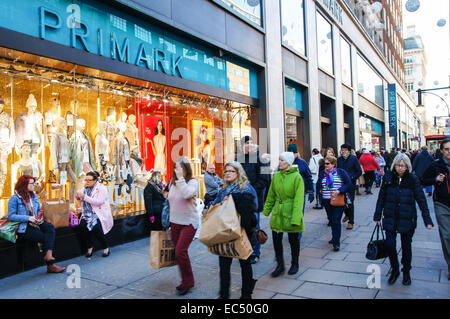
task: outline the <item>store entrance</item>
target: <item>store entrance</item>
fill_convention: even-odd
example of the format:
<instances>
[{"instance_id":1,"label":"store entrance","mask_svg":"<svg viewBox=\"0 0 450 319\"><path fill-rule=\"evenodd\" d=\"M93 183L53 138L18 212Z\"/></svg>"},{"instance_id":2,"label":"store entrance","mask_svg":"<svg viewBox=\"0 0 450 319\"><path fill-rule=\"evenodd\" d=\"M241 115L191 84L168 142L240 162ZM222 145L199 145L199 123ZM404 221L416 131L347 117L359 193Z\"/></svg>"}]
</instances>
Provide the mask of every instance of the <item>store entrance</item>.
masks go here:
<instances>
[{"instance_id":1,"label":"store entrance","mask_svg":"<svg viewBox=\"0 0 450 319\"><path fill-rule=\"evenodd\" d=\"M320 95L321 109L321 135L322 139L321 142L322 148L326 148L331 147L335 150L337 150L337 137L336 116L335 101L332 99L322 94Z\"/></svg>"}]
</instances>

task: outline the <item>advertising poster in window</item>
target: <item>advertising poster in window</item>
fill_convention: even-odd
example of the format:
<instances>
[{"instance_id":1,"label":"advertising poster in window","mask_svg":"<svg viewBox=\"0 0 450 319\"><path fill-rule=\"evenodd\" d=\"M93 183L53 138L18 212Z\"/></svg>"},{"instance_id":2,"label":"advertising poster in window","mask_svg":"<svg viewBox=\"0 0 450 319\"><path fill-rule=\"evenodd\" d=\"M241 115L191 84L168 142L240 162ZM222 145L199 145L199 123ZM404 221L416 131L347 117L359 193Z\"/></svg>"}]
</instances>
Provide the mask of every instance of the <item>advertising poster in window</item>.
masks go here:
<instances>
[{"instance_id":1,"label":"advertising poster in window","mask_svg":"<svg viewBox=\"0 0 450 319\"><path fill-rule=\"evenodd\" d=\"M205 173L208 164L213 163L213 152L214 152L212 143L213 127L212 122L206 121L196 120L192 120L192 132L191 132L193 139L193 157L200 160L201 166L201 171L203 175Z\"/></svg>"},{"instance_id":2,"label":"advertising poster in window","mask_svg":"<svg viewBox=\"0 0 450 319\"><path fill-rule=\"evenodd\" d=\"M170 168L168 168L169 141L169 118L162 116L157 116L149 114L143 114L143 133L145 168L148 171L161 171L164 181L168 181L168 171L170 174Z\"/></svg>"}]
</instances>

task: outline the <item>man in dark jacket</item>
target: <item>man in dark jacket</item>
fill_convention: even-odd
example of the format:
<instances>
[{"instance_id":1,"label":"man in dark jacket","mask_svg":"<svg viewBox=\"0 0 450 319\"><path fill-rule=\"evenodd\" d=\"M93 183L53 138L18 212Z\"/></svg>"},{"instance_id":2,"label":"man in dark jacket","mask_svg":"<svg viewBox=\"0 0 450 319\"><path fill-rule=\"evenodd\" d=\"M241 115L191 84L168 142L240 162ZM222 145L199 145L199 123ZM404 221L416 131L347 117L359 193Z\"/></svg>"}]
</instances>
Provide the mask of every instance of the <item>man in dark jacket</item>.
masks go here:
<instances>
[{"instance_id":1,"label":"man in dark jacket","mask_svg":"<svg viewBox=\"0 0 450 319\"><path fill-rule=\"evenodd\" d=\"M434 193L433 197L434 203L434 209L439 228L439 232L444 256L448 266L448 280L450 280L450 139L448 138L442 141L440 147L443 157L440 159L433 162L424 173L422 176L421 181L423 185L434 185Z\"/></svg>"},{"instance_id":2,"label":"man in dark jacket","mask_svg":"<svg viewBox=\"0 0 450 319\"><path fill-rule=\"evenodd\" d=\"M432 157L428 152L428 150L427 146L422 146L420 154L417 155L414 160L412 168L417 177L421 178L427 169L433 162L434 161ZM426 190L430 197L432 194L432 187L427 185Z\"/></svg>"},{"instance_id":3,"label":"man in dark jacket","mask_svg":"<svg viewBox=\"0 0 450 319\"><path fill-rule=\"evenodd\" d=\"M253 144L253 139L249 136L245 136L241 141L241 147L239 151L236 155L235 160L239 162L242 165L250 183L256 191L258 198L258 207L257 212L255 212L258 222L258 230L260 226L260 220L259 216L264 206L264 194L268 191L270 184L270 166L268 161L262 160L258 151L255 151L257 146ZM253 264L259 261L260 255L260 245L256 238L256 233L251 240L254 252L250 258L251 263Z\"/></svg>"},{"instance_id":4,"label":"man in dark jacket","mask_svg":"<svg viewBox=\"0 0 450 319\"><path fill-rule=\"evenodd\" d=\"M314 189L311 171L310 171L308 163L300 157L298 151L296 147L296 144L290 144L288 147L288 152L290 152L294 153L295 158L293 164L293 165L297 165L297 166L302 177L305 185L305 197L306 199L306 194L308 194L308 199L310 203L314 201ZM304 212L304 208L303 206L303 210ZM306 203L306 201L303 202Z\"/></svg>"},{"instance_id":5,"label":"man in dark jacket","mask_svg":"<svg viewBox=\"0 0 450 319\"><path fill-rule=\"evenodd\" d=\"M386 161L386 166L390 169L393 162L393 161L398 154L399 153L395 150L397 149L393 147L391 150L391 152L389 154L388 161Z\"/></svg>"},{"instance_id":6,"label":"man in dark jacket","mask_svg":"<svg viewBox=\"0 0 450 319\"><path fill-rule=\"evenodd\" d=\"M351 146L348 144L342 144L341 147L341 157L338 158L337 163L337 167L346 171L350 178L351 182L351 188L348 193L351 203L348 208L344 210L345 216L343 222L349 221L348 224L347 229L353 229L354 221L354 204L356 187L356 183L358 179L362 174L361 166L358 160L355 156L351 155Z\"/></svg>"}]
</instances>

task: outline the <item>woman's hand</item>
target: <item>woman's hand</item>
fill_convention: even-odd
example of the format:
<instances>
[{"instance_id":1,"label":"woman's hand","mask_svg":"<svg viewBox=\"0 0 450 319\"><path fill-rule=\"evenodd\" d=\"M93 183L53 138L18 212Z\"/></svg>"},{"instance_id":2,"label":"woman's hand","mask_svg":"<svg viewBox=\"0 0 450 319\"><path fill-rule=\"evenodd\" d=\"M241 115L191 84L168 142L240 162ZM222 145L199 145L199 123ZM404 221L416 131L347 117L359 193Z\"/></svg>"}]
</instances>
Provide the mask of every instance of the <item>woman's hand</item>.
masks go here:
<instances>
[{"instance_id":1,"label":"woman's hand","mask_svg":"<svg viewBox=\"0 0 450 319\"><path fill-rule=\"evenodd\" d=\"M85 196L84 192L80 191L77 193L77 199L82 200L84 200Z\"/></svg>"},{"instance_id":2,"label":"woman's hand","mask_svg":"<svg viewBox=\"0 0 450 319\"><path fill-rule=\"evenodd\" d=\"M426 227L429 231L430 230L433 228L433 225L429 224L431 225L427 225Z\"/></svg>"},{"instance_id":3,"label":"woman's hand","mask_svg":"<svg viewBox=\"0 0 450 319\"><path fill-rule=\"evenodd\" d=\"M332 196L335 197L336 197L340 194L339 190L335 190L337 191L332 192Z\"/></svg>"},{"instance_id":4,"label":"woman's hand","mask_svg":"<svg viewBox=\"0 0 450 319\"><path fill-rule=\"evenodd\" d=\"M43 223L43 220L39 219L35 218L37 217L31 216L29 218L29 222L33 224L39 225Z\"/></svg>"}]
</instances>

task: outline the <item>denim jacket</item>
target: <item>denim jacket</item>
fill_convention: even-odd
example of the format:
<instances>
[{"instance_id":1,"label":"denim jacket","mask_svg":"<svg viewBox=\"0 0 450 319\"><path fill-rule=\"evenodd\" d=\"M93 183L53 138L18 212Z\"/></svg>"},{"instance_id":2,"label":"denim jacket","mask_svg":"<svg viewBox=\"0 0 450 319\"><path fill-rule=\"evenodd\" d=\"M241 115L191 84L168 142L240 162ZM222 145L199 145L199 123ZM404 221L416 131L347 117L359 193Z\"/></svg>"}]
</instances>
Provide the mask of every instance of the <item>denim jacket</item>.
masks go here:
<instances>
[{"instance_id":1,"label":"denim jacket","mask_svg":"<svg viewBox=\"0 0 450 319\"><path fill-rule=\"evenodd\" d=\"M7 217L12 221L20 222L17 232L20 233L25 233L28 225L29 216L24 203L23 200L16 195L13 195L8 202L8 213ZM41 209L41 205L39 201L38 197L35 193L34 196L31 200L33 205L34 216L37 217Z\"/></svg>"}]
</instances>

